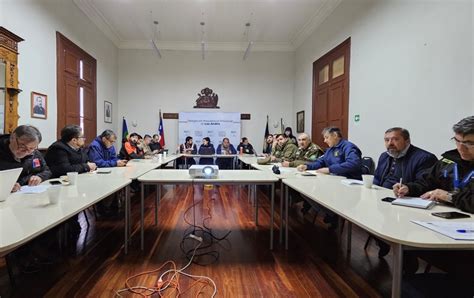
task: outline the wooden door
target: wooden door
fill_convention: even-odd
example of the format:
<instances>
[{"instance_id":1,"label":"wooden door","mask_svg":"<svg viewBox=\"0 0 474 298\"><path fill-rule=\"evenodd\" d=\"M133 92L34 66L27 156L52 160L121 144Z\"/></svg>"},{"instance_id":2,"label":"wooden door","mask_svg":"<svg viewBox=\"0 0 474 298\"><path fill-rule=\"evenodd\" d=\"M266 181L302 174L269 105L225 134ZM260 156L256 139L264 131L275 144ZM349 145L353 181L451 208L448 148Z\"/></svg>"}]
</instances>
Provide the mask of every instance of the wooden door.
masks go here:
<instances>
[{"instance_id":1,"label":"wooden door","mask_svg":"<svg viewBox=\"0 0 474 298\"><path fill-rule=\"evenodd\" d=\"M96 110L97 105L96 100L96 60L57 31L57 91L58 93L57 106L58 119L57 124L57 133L59 139L61 129L65 126L71 124L80 125L83 129L86 139L86 143L90 143L97 135Z\"/></svg>"},{"instance_id":2,"label":"wooden door","mask_svg":"<svg viewBox=\"0 0 474 298\"><path fill-rule=\"evenodd\" d=\"M312 138L315 143L322 147L328 147L323 141L321 133L322 129L329 126L336 126L341 129L344 137L348 138L348 117L349 95L349 76L350 54L350 38L349 38L313 63L313 87L312 110Z\"/></svg>"}]
</instances>

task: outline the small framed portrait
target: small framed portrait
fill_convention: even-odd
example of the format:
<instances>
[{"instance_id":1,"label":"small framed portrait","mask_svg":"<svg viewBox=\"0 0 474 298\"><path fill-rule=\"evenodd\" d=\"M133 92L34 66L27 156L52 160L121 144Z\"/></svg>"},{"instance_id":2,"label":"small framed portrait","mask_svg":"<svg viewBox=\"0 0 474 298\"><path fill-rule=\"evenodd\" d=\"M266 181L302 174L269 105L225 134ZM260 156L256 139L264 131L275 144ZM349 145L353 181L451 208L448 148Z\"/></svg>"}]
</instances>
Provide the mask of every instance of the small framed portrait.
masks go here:
<instances>
[{"instance_id":1,"label":"small framed portrait","mask_svg":"<svg viewBox=\"0 0 474 298\"><path fill-rule=\"evenodd\" d=\"M104 101L104 122L107 123L112 123L112 103L107 101Z\"/></svg>"},{"instance_id":2,"label":"small framed portrait","mask_svg":"<svg viewBox=\"0 0 474 298\"><path fill-rule=\"evenodd\" d=\"M31 117L34 118L47 119L47 95L35 92L31 92Z\"/></svg>"},{"instance_id":3,"label":"small framed portrait","mask_svg":"<svg viewBox=\"0 0 474 298\"><path fill-rule=\"evenodd\" d=\"M304 111L299 111L301 112L297 112L296 121L297 119L297 133L303 133L305 129L304 126L305 122Z\"/></svg>"}]
</instances>

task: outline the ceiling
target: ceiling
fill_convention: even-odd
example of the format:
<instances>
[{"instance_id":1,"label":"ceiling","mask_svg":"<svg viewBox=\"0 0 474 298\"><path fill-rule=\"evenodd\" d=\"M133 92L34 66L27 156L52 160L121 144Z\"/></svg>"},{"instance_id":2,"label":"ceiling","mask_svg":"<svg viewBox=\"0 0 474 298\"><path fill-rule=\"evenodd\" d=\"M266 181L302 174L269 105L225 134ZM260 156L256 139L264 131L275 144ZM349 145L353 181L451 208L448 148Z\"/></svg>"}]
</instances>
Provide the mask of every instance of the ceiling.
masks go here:
<instances>
[{"instance_id":1,"label":"ceiling","mask_svg":"<svg viewBox=\"0 0 474 298\"><path fill-rule=\"evenodd\" d=\"M294 51L332 12L342 0L153 0L74 0L74 2L88 17L119 49L151 49L150 39L154 36L160 49L183 50L201 50L201 40L205 41L207 50L241 50L246 48L249 41L254 41L253 51ZM249 22L250 26L247 34L245 24ZM154 25L152 21L158 21L159 25ZM204 26L200 26L200 22L205 22Z\"/></svg>"}]
</instances>

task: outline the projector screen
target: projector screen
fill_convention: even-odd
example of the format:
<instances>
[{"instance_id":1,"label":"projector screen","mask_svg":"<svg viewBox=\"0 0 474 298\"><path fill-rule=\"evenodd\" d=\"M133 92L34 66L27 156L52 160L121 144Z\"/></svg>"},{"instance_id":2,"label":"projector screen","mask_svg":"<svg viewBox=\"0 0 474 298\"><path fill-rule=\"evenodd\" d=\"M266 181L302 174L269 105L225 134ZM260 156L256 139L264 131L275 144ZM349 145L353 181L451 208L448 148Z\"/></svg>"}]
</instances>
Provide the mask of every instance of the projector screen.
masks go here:
<instances>
[{"instance_id":1,"label":"projector screen","mask_svg":"<svg viewBox=\"0 0 474 298\"><path fill-rule=\"evenodd\" d=\"M223 138L227 137L234 146L236 148L240 142L241 134L241 118L240 113L221 112L179 112L179 144L184 144L186 136L191 136L198 148L201 144L204 137L209 137L215 148L221 143Z\"/></svg>"}]
</instances>

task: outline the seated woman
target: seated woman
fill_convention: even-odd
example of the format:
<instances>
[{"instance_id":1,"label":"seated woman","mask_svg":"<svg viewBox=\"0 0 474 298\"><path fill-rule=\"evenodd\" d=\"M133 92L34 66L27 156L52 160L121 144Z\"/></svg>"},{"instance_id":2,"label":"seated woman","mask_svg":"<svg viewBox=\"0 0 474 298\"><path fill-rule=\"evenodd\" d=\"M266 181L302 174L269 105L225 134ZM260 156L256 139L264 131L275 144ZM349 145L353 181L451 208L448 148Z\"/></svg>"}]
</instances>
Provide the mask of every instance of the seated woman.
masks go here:
<instances>
[{"instance_id":1,"label":"seated woman","mask_svg":"<svg viewBox=\"0 0 474 298\"><path fill-rule=\"evenodd\" d=\"M237 152L233 145L232 145L227 137L225 137L222 142L217 148L217 154L228 155L233 155L237 154ZM219 169L232 169L234 160L233 158L217 158L216 163L219 167Z\"/></svg>"},{"instance_id":2,"label":"seated woman","mask_svg":"<svg viewBox=\"0 0 474 298\"><path fill-rule=\"evenodd\" d=\"M203 155L214 155L215 153L215 149L213 145L212 143L211 145L210 139L209 137L205 137L204 139L203 137L202 143L199 148L198 154ZM214 157L208 158L201 157L199 161L200 166L201 165L205 165L214 164Z\"/></svg>"}]
</instances>

